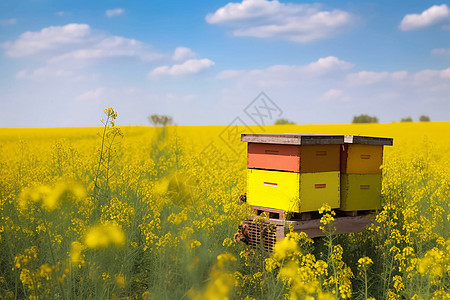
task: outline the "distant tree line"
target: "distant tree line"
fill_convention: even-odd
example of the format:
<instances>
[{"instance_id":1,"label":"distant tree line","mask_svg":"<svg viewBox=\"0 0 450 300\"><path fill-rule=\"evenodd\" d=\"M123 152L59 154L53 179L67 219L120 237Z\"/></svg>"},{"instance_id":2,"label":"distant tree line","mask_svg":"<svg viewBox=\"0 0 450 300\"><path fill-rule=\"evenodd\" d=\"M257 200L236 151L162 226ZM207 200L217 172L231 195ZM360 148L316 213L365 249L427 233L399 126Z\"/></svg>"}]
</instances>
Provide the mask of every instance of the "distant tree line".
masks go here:
<instances>
[{"instance_id":1,"label":"distant tree line","mask_svg":"<svg viewBox=\"0 0 450 300\"><path fill-rule=\"evenodd\" d=\"M353 119L352 123L378 123L378 118L375 116L370 116L366 114L362 114L360 115L354 116ZM430 117L425 115L421 115L419 118L419 121L422 122L426 122L430 121ZM413 122L413 120L411 116L405 118L401 118L400 122Z\"/></svg>"},{"instance_id":2,"label":"distant tree line","mask_svg":"<svg viewBox=\"0 0 450 300\"><path fill-rule=\"evenodd\" d=\"M362 115L354 116L352 123L378 123L378 118L375 116L370 116L366 114L360 114Z\"/></svg>"},{"instance_id":3,"label":"distant tree line","mask_svg":"<svg viewBox=\"0 0 450 300\"><path fill-rule=\"evenodd\" d=\"M148 117L149 121L154 125L152 126L165 126L172 125L173 123L173 119L171 116L163 115L159 115L155 114Z\"/></svg>"},{"instance_id":4,"label":"distant tree line","mask_svg":"<svg viewBox=\"0 0 450 300\"><path fill-rule=\"evenodd\" d=\"M287 119L283 118L279 118L281 119L276 120L275 125L295 125L296 123Z\"/></svg>"}]
</instances>

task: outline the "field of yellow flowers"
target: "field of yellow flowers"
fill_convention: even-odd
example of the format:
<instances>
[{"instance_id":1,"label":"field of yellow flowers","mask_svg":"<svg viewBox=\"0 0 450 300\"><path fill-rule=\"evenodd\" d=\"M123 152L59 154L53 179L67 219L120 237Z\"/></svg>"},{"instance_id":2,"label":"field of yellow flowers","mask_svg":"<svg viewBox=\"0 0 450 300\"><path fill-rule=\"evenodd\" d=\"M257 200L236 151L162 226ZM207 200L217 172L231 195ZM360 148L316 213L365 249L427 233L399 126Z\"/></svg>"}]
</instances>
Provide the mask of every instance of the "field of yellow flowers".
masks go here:
<instances>
[{"instance_id":1,"label":"field of yellow flowers","mask_svg":"<svg viewBox=\"0 0 450 300\"><path fill-rule=\"evenodd\" d=\"M0 129L0 299L356 299L450 299L450 122L436 122L345 125L283 125L259 127L219 126L114 127L117 114L111 109L106 109L102 126L94 128ZM311 239L304 234L290 231L284 240L276 245L272 254L235 242L232 238L242 220L250 213L250 209L236 200L246 190L246 145L240 141L240 133L285 133L290 132L365 135L394 138L394 147L385 147L383 171L382 209L377 216L377 221L363 232L344 235L333 235L332 219L334 213L325 205L321 208L323 228L327 237Z\"/></svg>"}]
</instances>

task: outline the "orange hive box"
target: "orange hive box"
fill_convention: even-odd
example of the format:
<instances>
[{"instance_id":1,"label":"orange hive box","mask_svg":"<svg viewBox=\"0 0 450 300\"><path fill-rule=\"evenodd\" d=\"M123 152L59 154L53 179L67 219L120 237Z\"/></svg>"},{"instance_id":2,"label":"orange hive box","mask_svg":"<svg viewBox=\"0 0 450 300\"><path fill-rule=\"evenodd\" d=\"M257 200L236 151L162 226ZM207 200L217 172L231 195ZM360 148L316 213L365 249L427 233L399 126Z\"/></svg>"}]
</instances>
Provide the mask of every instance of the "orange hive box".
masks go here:
<instances>
[{"instance_id":1,"label":"orange hive box","mask_svg":"<svg viewBox=\"0 0 450 300\"><path fill-rule=\"evenodd\" d=\"M340 145L307 145L303 146L295 145L266 144L262 143L248 143L247 168L274 170L308 173L321 172L340 171L340 165L339 160L340 154Z\"/></svg>"}]
</instances>

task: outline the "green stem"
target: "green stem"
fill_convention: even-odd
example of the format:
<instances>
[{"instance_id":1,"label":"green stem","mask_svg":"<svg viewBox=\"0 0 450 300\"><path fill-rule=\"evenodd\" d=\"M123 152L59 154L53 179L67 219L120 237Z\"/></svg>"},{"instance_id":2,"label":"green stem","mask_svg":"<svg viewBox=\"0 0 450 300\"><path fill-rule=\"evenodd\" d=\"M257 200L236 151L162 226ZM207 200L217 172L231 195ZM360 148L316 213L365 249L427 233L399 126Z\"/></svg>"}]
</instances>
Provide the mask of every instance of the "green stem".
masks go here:
<instances>
[{"instance_id":1,"label":"green stem","mask_svg":"<svg viewBox=\"0 0 450 300\"><path fill-rule=\"evenodd\" d=\"M45 230L47 234L46 235L48 242L49 247L53 265L56 266L57 264L52 247L50 234L49 231L50 230L47 224L46 219L46 215L41 209L41 212L43 216L43 220L46 230ZM66 299L65 295L64 290L61 283L59 282L58 281L58 285L61 291L62 297L64 300Z\"/></svg>"},{"instance_id":2,"label":"green stem","mask_svg":"<svg viewBox=\"0 0 450 300\"><path fill-rule=\"evenodd\" d=\"M364 270L365 286L365 299L367 300L368 296L368 292L367 279L367 272L365 268Z\"/></svg>"},{"instance_id":3,"label":"green stem","mask_svg":"<svg viewBox=\"0 0 450 300\"><path fill-rule=\"evenodd\" d=\"M108 124L110 119L109 114L106 121L104 124L104 131L103 131L101 147L100 156L97 169L96 176L94 182L94 196L96 196L97 191L99 188L97 184L99 176L101 165L103 158L103 153L105 138L106 133Z\"/></svg>"}]
</instances>

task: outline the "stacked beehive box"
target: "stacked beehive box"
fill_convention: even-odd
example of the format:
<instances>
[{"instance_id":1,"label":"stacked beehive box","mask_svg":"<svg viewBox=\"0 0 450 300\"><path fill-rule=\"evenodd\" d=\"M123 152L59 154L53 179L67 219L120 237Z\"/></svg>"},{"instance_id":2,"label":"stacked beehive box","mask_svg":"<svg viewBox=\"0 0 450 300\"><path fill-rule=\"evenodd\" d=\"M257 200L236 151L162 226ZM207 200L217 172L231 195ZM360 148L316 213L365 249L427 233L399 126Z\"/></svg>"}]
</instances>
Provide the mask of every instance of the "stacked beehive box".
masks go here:
<instances>
[{"instance_id":1,"label":"stacked beehive box","mask_svg":"<svg viewBox=\"0 0 450 300\"><path fill-rule=\"evenodd\" d=\"M365 137L349 136L347 143L343 144L341 150L341 205L340 209L344 211L351 211L372 210L381 208L380 194L381 190L381 168L383 157L383 145L389 145L389 141L385 141L382 139L371 140L370 144Z\"/></svg>"},{"instance_id":2,"label":"stacked beehive box","mask_svg":"<svg viewBox=\"0 0 450 300\"><path fill-rule=\"evenodd\" d=\"M350 210L363 210L376 209L380 207L379 194L381 183L381 162L383 145L392 145L392 139L335 135L291 135L243 134L241 140L248 143L247 164L247 202L254 207L299 213L317 211L324 203L328 203L333 209Z\"/></svg>"}]
</instances>

